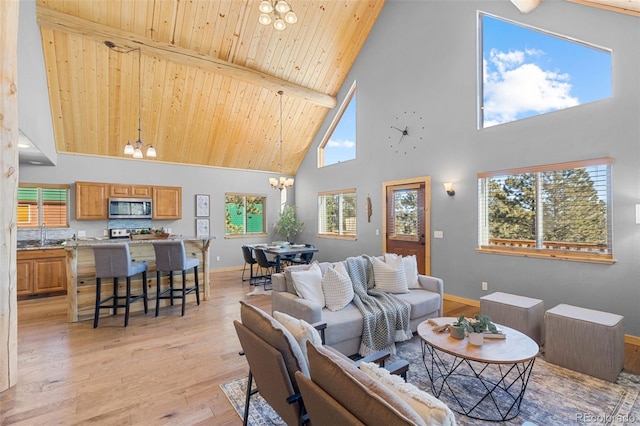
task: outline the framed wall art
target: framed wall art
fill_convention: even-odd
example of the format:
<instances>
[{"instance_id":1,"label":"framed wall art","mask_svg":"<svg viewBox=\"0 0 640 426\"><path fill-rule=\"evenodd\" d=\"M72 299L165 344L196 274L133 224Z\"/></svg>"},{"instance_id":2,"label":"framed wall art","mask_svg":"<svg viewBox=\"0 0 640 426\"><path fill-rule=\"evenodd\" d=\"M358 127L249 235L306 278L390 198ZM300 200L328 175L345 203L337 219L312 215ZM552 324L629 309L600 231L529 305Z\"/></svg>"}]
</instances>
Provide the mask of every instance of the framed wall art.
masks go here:
<instances>
[{"instance_id":1,"label":"framed wall art","mask_svg":"<svg viewBox=\"0 0 640 426\"><path fill-rule=\"evenodd\" d=\"M210 235L209 224L210 223L208 218L206 219L196 219L196 237L202 238L203 237L209 237Z\"/></svg>"},{"instance_id":2,"label":"framed wall art","mask_svg":"<svg viewBox=\"0 0 640 426\"><path fill-rule=\"evenodd\" d=\"M194 197L196 197L196 217L209 217L210 213L209 200L209 195L202 194L198 194Z\"/></svg>"}]
</instances>

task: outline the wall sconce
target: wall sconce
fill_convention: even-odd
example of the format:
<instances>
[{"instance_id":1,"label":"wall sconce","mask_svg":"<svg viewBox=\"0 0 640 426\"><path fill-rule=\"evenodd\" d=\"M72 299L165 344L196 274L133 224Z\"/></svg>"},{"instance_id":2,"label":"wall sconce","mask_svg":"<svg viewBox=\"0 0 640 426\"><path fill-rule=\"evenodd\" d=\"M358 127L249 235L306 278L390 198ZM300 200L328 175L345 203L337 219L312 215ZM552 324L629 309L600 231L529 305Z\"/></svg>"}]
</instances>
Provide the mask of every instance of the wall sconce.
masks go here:
<instances>
[{"instance_id":1,"label":"wall sconce","mask_svg":"<svg viewBox=\"0 0 640 426\"><path fill-rule=\"evenodd\" d=\"M443 185L447 194L450 196L451 196L455 195L455 191L453 188L453 183L451 182L445 182Z\"/></svg>"}]
</instances>

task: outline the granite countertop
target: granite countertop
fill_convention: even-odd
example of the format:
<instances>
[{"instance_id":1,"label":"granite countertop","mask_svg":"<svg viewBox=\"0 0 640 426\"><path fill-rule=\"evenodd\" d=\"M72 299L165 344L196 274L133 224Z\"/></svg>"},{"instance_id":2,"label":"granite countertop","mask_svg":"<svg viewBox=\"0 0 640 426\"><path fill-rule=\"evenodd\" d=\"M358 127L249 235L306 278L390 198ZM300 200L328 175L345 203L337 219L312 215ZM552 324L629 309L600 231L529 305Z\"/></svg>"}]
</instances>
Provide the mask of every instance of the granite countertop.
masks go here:
<instances>
[{"instance_id":1,"label":"granite countertop","mask_svg":"<svg viewBox=\"0 0 640 426\"><path fill-rule=\"evenodd\" d=\"M44 245L39 242L41 241L31 240L22 240L17 242L17 251L40 250L60 249L65 247L66 240L47 240Z\"/></svg>"},{"instance_id":2,"label":"granite countertop","mask_svg":"<svg viewBox=\"0 0 640 426\"><path fill-rule=\"evenodd\" d=\"M105 237L87 238L75 240L49 240L42 244L38 241L34 240L22 240L17 242L17 251L40 250L60 249L67 247L72 247L91 246L99 244L124 242L128 242L130 244L147 244L152 242L170 239L171 240L181 239L187 241L203 241L216 239L213 237L202 237L190 236L172 235L167 238L130 240L131 239L110 239Z\"/></svg>"},{"instance_id":3,"label":"granite countertop","mask_svg":"<svg viewBox=\"0 0 640 426\"><path fill-rule=\"evenodd\" d=\"M103 237L73 240L66 240L62 246L63 247L75 247L92 246L100 244L113 243L122 243L126 242L130 244L148 244L157 241L175 240L196 241L206 241L215 239L215 237L200 237L192 236L172 235L167 238L133 239L111 239Z\"/></svg>"}]
</instances>

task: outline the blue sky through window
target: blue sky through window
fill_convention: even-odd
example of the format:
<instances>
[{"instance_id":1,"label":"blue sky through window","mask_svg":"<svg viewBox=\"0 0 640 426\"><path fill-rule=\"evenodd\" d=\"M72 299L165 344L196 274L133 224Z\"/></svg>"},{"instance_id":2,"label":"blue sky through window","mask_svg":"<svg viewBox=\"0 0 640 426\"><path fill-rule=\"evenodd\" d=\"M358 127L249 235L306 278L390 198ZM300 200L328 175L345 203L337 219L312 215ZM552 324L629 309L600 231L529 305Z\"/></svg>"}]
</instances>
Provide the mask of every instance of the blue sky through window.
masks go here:
<instances>
[{"instance_id":1,"label":"blue sky through window","mask_svg":"<svg viewBox=\"0 0 640 426\"><path fill-rule=\"evenodd\" d=\"M357 94L354 93L349 102L331 136L329 141L324 148L324 166L338 163L356 158L356 100Z\"/></svg>"},{"instance_id":2,"label":"blue sky through window","mask_svg":"<svg viewBox=\"0 0 640 426\"><path fill-rule=\"evenodd\" d=\"M612 92L611 85L611 55L609 51L511 23L506 21L482 14L483 97L484 117L481 127L489 127L610 97Z\"/></svg>"}]
</instances>

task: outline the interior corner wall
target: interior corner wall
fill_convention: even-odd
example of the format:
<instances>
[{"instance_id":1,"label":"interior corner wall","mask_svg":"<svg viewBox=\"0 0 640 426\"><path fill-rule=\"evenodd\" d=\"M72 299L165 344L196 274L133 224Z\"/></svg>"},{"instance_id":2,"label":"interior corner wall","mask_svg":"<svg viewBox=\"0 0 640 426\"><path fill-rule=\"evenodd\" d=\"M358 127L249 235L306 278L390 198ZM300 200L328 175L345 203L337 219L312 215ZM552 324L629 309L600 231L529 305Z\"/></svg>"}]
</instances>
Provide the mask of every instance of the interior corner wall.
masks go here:
<instances>
[{"instance_id":1,"label":"interior corner wall","mask_svg":"<svg viewBox=\"0 0 640 426\"><path fill-rule=\"evenodd\" d=\"M354 79L357 83L357 159L317 169L317 147L337 110L331 110L296 176L296 204L301 219L307 224L301 240L314 242L319 248L319 259L333 261L364 253L380 255L382 248L382 204L382 182L428 175L432 178L431 229L443 231L444 239L431 239L432 275L444 278L445 293L476 300L489 292L502 291L543 299L548 310L560 302L625 315L626 333L640 337L640 292L637 285L640 269L640 225L635 225L635 204L640 202L640 18L568 2L546 1L530 14L523 15L509 1L410 1L388 0L337 98L342 101ZM478 229L477 172L595 158L613 156L612 176L614 265L607 265L476 253ZM482 130L477 130L477 16L478 10L612 49L613 97L604 100ZM357 241L317 238L317 192L356 187L357 191ZM422 141L408 154L397 154L389 146L390 135L397 136L390 127L398 115L415 111L424 117L426 131ZM453 181L457 195L450 197L443 191L442 182ZM369 194L374 208L371 223L367 222L365 200ZM481 291L481 282L488 282L488 292Z\"/></svg>"}]
</instances>

